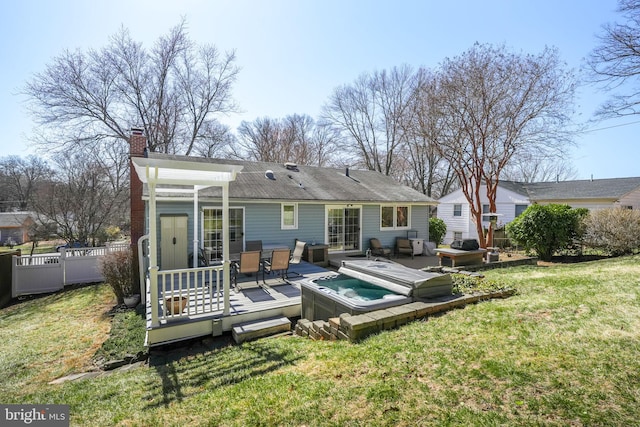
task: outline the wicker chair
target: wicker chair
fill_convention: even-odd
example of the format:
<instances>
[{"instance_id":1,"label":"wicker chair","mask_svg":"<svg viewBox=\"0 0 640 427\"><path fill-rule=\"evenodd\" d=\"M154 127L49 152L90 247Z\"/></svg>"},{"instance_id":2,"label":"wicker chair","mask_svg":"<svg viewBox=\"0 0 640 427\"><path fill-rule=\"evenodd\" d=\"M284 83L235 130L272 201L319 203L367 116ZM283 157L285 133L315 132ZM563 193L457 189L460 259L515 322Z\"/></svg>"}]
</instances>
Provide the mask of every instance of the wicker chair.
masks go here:
<instances>
[{"instance_id":1,"label":"wicker chair","mask_svg":"<svg viewBox=\"0 0 640 427\"><path fill-rule=\"evenodd\" d=\"M388 258L390 258L391 253L391 249L387 247L383 247L378 238L370 238L370 245L371 255L374 256L380 256Z\"/></svg>"},{"instance_id":2,"label":"wicker chair","mask_svg":"<svg viewBox=\"0 0 640 427\"><path fill-rule=\"evenodd\" d=\"M413 260L414 255L413 248L410 240L406 238L396 238L396 257L402 254L410 255Z\"/></svg>"}]
</instances>

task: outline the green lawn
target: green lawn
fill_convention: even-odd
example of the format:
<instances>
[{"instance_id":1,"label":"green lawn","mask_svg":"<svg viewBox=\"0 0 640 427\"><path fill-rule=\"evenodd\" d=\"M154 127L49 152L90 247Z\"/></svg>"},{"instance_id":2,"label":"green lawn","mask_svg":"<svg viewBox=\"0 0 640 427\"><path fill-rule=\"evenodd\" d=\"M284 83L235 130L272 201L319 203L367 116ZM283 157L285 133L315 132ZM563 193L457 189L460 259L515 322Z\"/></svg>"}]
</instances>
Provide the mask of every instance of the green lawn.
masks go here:
<instances>
[{"instance_id":1,"label":"green lawn","mask_svg":"<svg viewBox=\"0 0 640 427\"><path fill-rule=\"evenodd\" d=\"M106 286L87 287L17 304L0 311L0 336L4 337L0 352L0 403L62 403L71 405L72 425L174 425L397 426L434 425L637 425L640 414L640 255L589 263L494 270L486 273L488 278L514 285L520 292L511 298L481 303L373 336L360 343L319 342L293 337L261 340L238 346L210 339L179 352L152 354L149 366L85 381L48 385L57 377L90 367L93 355L107 337L111 296Z\"/></svg>"},{"instance_id":2,"label":"green lawn","mask_svg":"<svg viewBox=\"0 0 640 427\"><path fill-rule=\"evenodd\" d=\"M59 244L65 243L60 241L54 241L50 242L41 242L35 247L34 251L34 255L38 254L51 253L56 252L56 246ZM7 252L16 250L20 249L23 255L30 255L32 248L32 243L28 242L20 245L16 245L12 248L4 245L0 245L0 252Z\"/></svg>"}]
</instances>

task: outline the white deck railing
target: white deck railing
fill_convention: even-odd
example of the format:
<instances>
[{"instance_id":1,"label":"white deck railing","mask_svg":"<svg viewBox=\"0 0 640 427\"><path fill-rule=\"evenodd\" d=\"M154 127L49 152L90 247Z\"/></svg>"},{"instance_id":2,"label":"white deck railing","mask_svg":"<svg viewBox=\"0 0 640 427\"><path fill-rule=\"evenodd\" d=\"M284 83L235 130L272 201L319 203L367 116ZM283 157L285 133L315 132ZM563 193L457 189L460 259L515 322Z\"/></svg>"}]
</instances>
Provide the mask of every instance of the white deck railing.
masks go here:
<instances>
[{"instance_id":1,"label":"white deck railing","mask_svg":"<svg viewBox=\"0 0 640 427\"><path fill-rule=\"evenodd\" d=\"M223 311L223 295L222 291L223 277L223 265L206 267L159 271L157 273L158 300L150 303L159 306L158 317L162 320L186 318L193 315L210 314ZM181 308L172 309L167 303L175 298L179 300L183 297L187 299L186 305L182 311Z\"/></svg>"}]
</instances>

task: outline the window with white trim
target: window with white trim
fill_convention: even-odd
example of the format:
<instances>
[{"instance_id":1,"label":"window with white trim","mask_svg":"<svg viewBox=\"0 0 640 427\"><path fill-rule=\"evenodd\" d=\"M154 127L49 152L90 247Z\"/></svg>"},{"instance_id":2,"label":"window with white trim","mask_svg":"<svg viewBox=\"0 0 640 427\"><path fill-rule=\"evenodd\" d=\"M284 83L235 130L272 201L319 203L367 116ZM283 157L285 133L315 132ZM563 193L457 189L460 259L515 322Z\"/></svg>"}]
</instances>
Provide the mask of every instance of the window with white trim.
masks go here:
<instances>
[{"instance_id":1,"label":"window with white trim","mask_svg":"<svg viewBox=\"0 0 640 427\"><path fill-rule=\"evenodd\" d=\"M516 204L515 207L515 217L517 217L523 213L528 207L528 205L524 204Z\"/></svg>"},{"instance_id":2,"label":"window with white trim","mask_svg":"<svg viewBox=\"0 0 640 427\"><path fill-rule=\"evenodd\" d=\"M381 218L380 225L381 229L405 229L410 228L410 207L405 205L387 205L385 206L381 206Z\"/></svg>"},{"instance_id":3,"label":"window with white trim","mask_svg":"<svg viewBox=\"0 0 640 427\"><path fill-rule=\"evenodd\" d=\"M453 216L456 217L461 217L462 215L462 205L460 204L454 204L453 209Z\"/></svg>"},{"instance_id":4,"label":"window with white trim","mask_svg":"<svg viewBox=\"0 0 640 427\"><path fill-rule=\"evenodd\" d=\"M488 215L490 212L490 205L488 204L483 204L482 207L482 215L483 213L482 220L484 222L489 222L492 216Z\"/></svg>"},{"instance_id":5,"label":"window with white trim","mask_svg":"<svg viewBox=\"0 0 640 427\"><path fill-rule=\"evenodd\" d=\"M298 229L298 208L296 203L281 203L281 229Z\"/></svg>"},{"instance_id":6,"label":"window with white trim","mask_svg":"<svg viewBox=\"0 0 640 427\"><path fill-rule=\"evenodd\" d=\"M458 231L454 231L453 234L453 239L456 240L462 240L462 232Z\"/></svg>"}]
</instances>

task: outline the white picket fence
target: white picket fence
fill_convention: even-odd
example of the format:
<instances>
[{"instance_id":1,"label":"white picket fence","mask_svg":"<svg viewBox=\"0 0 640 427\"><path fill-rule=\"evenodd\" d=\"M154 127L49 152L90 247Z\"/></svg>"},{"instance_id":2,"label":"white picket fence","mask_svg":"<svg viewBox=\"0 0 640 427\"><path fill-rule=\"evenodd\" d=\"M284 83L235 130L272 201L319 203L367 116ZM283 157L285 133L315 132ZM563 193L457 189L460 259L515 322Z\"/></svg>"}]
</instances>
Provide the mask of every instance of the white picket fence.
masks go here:
<instances>
[{"instance_id":1,"label":"white picket fence","mask_svg":"<svg viewBox=\"0 0 640 427\"><path fill-rule=\"evenodd\" d=\"M13 256L12 275L12 298L23 295L27 295L59 291L67 285L97 282L104 280L99 268L99 259L109 252L129 249L129 243L116 243L101 247L62 249L60 253L52 253L48 254Z\"/></svg>"}]
</instances>

